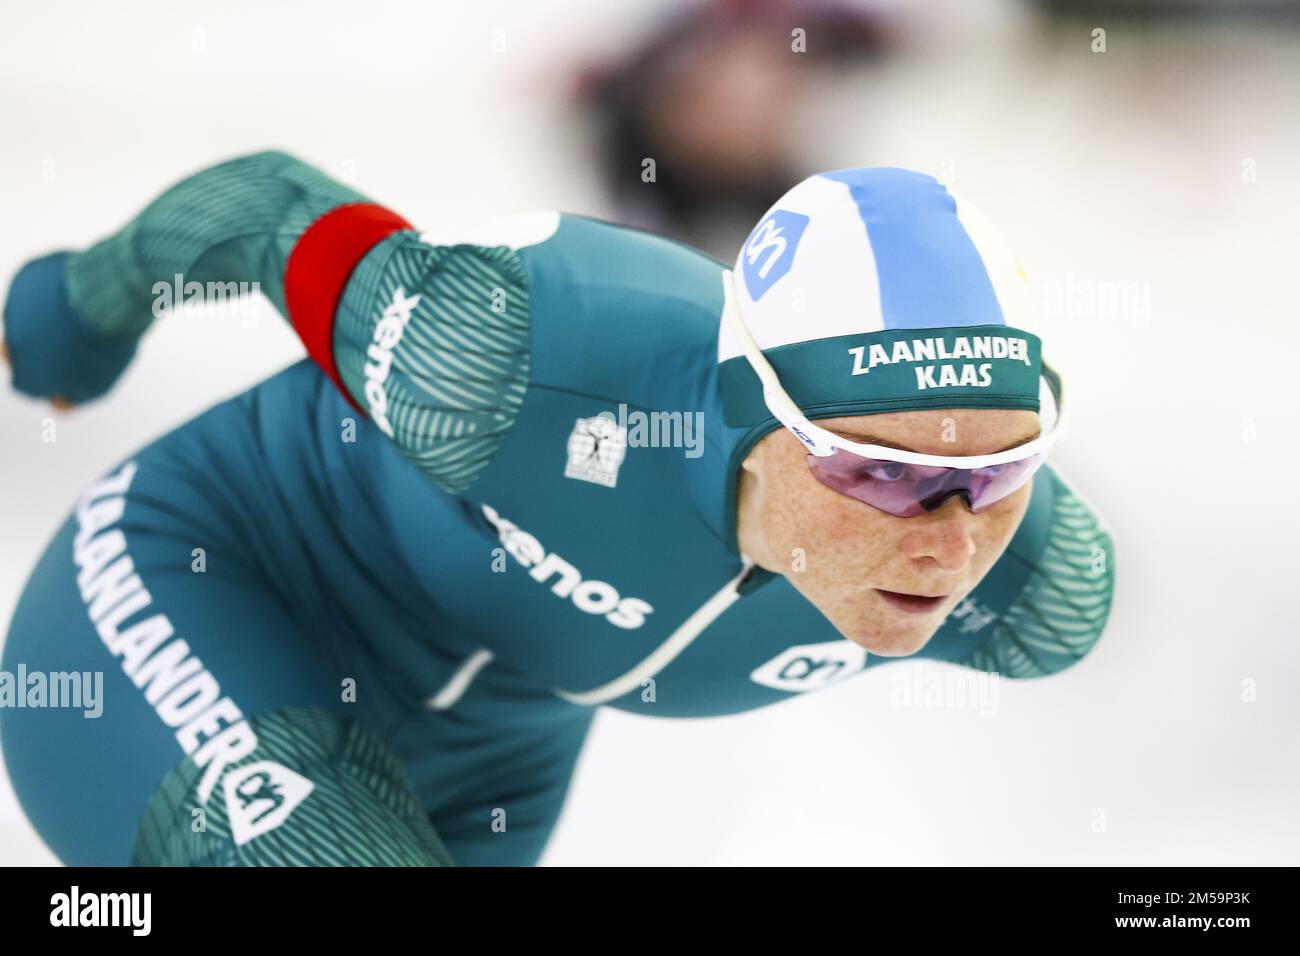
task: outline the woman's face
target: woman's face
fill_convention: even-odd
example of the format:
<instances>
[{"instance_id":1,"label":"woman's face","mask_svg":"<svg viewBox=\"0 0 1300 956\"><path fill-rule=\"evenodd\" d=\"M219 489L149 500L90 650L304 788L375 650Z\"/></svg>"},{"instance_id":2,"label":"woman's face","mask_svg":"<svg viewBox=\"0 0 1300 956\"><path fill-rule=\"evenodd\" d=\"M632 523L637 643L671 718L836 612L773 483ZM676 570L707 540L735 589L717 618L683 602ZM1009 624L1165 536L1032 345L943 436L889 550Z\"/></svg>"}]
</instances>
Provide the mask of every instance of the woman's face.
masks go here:
<instances>
[{"instance_id":1,"label":"woman's face","mask_svg":"<svg viewBox=\"0 0 1300 956\"><path fill-rule=\"evenodd\" d=\"M810 474L802 444L784 429L778 429L763 437L743 462L739 490L738 533L742 551L767 570L783 574L848 639L879 656L901 656L915 653L927 643L953 608L970 593L1006 549L1029 504L1032 481L985 512L973 515L960 495L950 496L938 509L910 518L896 517L823 486ZM1024 443L1039 435L1038 414L1023 410L971 409L936 409L816 420L819 426L855 441L887 445L927 454L957 456L988 454ZM898 595L942 596L940 601L910 601Z\"/></svg>"}]
</instances>

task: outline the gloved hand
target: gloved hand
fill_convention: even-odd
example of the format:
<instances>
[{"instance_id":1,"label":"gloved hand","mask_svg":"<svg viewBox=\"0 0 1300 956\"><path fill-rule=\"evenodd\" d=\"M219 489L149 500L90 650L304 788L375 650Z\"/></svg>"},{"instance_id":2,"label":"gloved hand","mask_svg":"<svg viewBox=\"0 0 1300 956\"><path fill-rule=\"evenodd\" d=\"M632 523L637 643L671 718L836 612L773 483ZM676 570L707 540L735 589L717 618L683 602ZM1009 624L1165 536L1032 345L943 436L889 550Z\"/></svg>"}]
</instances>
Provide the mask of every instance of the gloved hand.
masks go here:
<instances>
[{"instance_id":1,"label":"gloved hand","mask_svg":"<svg viewBox=\"0 0 1300 956\"><path fill-rule=\"evenodd\" d=\"M3 312L4 340L0 353L12 365L14 390L33 397L50 399L57 409L91 401L105 394L118 379L135 354L138 339L109 336L93 328L72 306L67 290L66 265L70 252L59 252L27 262L13 278Z\"/></svg>"}]
</instances>

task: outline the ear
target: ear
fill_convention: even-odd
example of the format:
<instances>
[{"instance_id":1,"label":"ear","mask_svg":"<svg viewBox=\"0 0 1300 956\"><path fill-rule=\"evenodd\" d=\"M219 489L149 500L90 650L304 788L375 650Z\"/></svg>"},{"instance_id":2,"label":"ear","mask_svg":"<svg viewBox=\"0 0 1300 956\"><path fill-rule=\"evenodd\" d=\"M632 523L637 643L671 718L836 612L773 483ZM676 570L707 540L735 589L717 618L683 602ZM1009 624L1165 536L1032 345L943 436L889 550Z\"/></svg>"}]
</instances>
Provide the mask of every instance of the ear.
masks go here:
<instances>
[{"instance_id":1,"label":"ear","mask_svg":"<svg viewBox=\"0 0 1300 956\"><path fill-rule=\"evenodd\" d=\"M763 460L766 453L765 446L770 435L762 438L750 450L742 461L740 467L742 471L747 472L751 475L757 477L761 472L763 465Z\"/></svg>"}]
</instances>

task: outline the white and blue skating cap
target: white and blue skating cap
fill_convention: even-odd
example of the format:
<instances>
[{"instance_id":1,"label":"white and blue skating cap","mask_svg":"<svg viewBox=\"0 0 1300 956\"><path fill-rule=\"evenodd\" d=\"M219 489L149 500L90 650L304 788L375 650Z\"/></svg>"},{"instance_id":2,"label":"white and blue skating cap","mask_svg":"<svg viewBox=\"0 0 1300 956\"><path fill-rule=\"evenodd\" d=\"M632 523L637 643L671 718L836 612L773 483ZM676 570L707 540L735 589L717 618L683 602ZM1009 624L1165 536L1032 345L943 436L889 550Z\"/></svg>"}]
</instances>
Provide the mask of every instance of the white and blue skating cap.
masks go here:
<instances>
[{"instance_id":1,"label":"white and blue skating cap","mask_svg":"<svg viewBox=\"0 0 1300 956\"><path fill-rule=\"evenodd\" d=\"M1042 368L1040 339L1030 330L1035 325L1033 300L1018 260L986 217L931 176L898 167L845 169L814 175L795 186L770 208L741 247L733 273L734 308L792 400L810 418L926 408L974 407L1039 409ZM719 334L719 371L728 425L772 423L758 381L725 321Z\"/></svg>"}]
</instances>

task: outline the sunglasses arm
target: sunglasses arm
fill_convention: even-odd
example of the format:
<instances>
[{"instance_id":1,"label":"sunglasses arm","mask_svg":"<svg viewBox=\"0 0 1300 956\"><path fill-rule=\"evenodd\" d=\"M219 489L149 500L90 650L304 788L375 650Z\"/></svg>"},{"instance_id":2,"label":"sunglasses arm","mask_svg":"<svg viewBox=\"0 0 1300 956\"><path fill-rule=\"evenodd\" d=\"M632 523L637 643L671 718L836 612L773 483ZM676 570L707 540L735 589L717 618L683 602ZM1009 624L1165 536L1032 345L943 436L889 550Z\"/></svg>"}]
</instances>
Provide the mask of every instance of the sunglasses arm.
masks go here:
<instances>
[{"instance_id":1,"label":"sunglasses arm","mask_svg":"<svg viewBox=\"0 0 1300 956\"><path fill-rule=\"evenodd\" d=\"M764 356L741 319L735 304L732 272L725 269L723 274L724 296L723 319L748 362L760 381L766 406L774 417L816 456L826 457L834 453L835 445L826 439L835 437L812 424L783 390L774 370Z\"/></svg>"}]
</instances>

